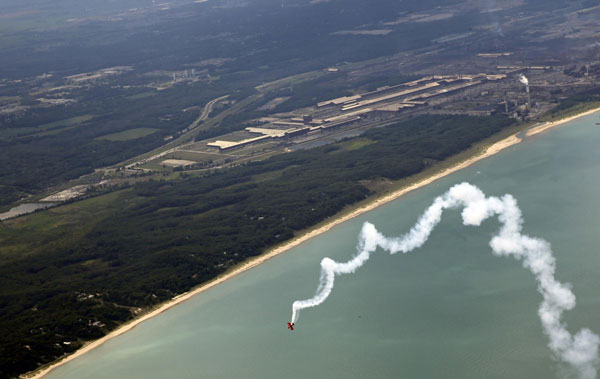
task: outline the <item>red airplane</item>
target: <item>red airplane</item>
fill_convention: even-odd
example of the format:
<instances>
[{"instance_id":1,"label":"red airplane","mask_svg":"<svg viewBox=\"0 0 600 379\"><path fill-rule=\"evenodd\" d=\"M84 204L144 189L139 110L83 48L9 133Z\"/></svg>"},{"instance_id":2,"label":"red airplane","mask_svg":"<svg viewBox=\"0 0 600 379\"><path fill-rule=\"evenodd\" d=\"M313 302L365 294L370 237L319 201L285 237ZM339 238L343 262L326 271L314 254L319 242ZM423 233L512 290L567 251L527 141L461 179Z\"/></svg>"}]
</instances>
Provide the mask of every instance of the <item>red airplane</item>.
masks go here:
<instances>
[{"instance_id":1,"label":"red airplane","mask_svg":"<svg viewBox=\"0 0 600 379\"><path fill-rule=\"evenodd\" d=\"M288 324L288 329L292 330L293 332L294 328L294 323L289 323L288 321L287 326Z\"/></svg>"}]
</instances>

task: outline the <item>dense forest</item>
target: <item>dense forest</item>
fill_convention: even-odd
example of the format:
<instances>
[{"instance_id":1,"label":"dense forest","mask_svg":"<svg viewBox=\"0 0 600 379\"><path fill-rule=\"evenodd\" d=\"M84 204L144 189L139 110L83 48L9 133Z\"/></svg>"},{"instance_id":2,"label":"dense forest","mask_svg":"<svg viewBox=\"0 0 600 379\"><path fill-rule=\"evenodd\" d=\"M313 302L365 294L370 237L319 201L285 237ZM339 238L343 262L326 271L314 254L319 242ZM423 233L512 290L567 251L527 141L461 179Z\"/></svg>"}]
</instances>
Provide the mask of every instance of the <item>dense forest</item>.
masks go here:
<instances>
[{"instance_id":1,"label":"dense forest","mask_svg":"<svg viewBox=\"0 0 600 379\"><path fill-rule=\"evenodd\" d=\"M0 224L0 332L4 336L0 345L0 377L9 377L32 369L80 346L82 342L99 337L134 315L142 308L157 304L212 278L245 259L260 254L268 247L291 238L296 232L334 215L345 207L364 199L372 193L365 183L382 178L395 180L417 173L432 163L453 155L509 125L511 121L497 117L421 116L383 128L373 129L358 138L311 150L283 154L267 160L217 172L205 177L188 177L173 181L149 181L108 194Z\"/></svg>"},{"instance_id":2,"label":"dense forest","mask_svg":"<svg viewBox=\"0 0 600 379\"><path fill-rule=\"evenodd\" d=\"M371 3L360 0L320 2L314 5L305 0L289 0L283 3L272 0L263 0L250 3L234 2L227 6L220 6L211 2L175 7L170 10L137 18L133 15L125 22L92 22L67 24L62 28L52 28L41 36L36 29L26 32L28 44L11 43L16 36L9 33L0 45L12 59L2 67L7 77L22 77L57 71L66 73L75 68L81 72L119 65L134 65L141 70L171 69L186 64L216 57L236 58L222 68L244 77L262 71L268 71L271 78L289 76L290 70L308 71L347 60L357 61L429 44L431 40L440 36L461 31L478 22L478 16L474 14L440 22L438 28L414 24L397 26L398 31L382 38L374 45L368 36L334 35L329 33L383 21L392 21L404 12L430 9L438 1L406 1L401 4L393 0L380 0L375 8ZM50 48L32 50L36 45L51 46ZM411 33L411 38L406 38L406 33ZM452 0L447 5L459 2Z\"/></svg>"},{"instance_id":3,"label":"dense forest","mask_svg":"<svg viewBox=\"0 0 600 379\"><path fill-rule=\"evenodd\" d=\"M92 172L96 168L112 165L165 144L164 138L186 127L199 116L199 112L182 112L188 106L203 106L214 97L223 95L223 90L212 90L183 86L177 86L160 95L146 97L138 100L128 98L136 95L130 91L111 89L108 85L83 89L78 92L79 104L29 110L23 117L8 120L0 118L0 207L9 204L26 194L36 192ZM102 137L114 133L138 128L152 128L154 133L130 140L109 140ZM70 125L69 120L84 120Z\"/></svg>"},{"instance_id":4,"label":"dense forest","mask_svg":"<svg viewBox=\"0 0 600 379\"><path fill-rule=\"evenodd\" d=\"M439 3L433 0L415 1L377 0L377 7L364 0L335 0L315 3L308 0L275 0L192 3L186 0L177 1L168 9L158 11L149 1L137 0L99 6L92 1L59 0L52 8L40 0L10 1L3 8L8 12L0 27L0 50L6 58L0 68L0 107L17 105L28 109L6 115L0 111L0 208L4 209L17 200L94 170L132 157L157 147L177 131L185 129L194 118L191 112L182 113L186 107L201 106L212 99L227 94L238 100L253 94L254 87L267 82L333 66L439 46L438 39L448 35L473 34L470 54L497 44L496 35L481 26L490 23L485 4L466 8L452 17L426 22L395 22L398 18L414 12L428 12ZM317 101L346 94L361 87L360 83L327 83L308 81L281 89L276 95L292 97L272 111L281 112L312 104ZM179 85L159 91L149 78L161 72L169 80L170 72L196 67L204 80L191 86ZM64 77L109 67L131 65L131 72L75 88ZM205 130L197 138L206 138L243 128L242 122L263 114L249 110L225 119L219 129ZM566 6L564 2L530 0L516 7L495 12L495 17L506 17L519 13ZM103 135L138 128L150 128L158 131L133 141L111 141L100 139ZM49 107L38 100L51 87L60 88L51 96L72 98L76 103ZM387 75L362 86L367 90L409 77L399 69L394 75ZM500 48L519 46L523 34L517 30L503 34ZM116 17L115 12L139 7L145 11ZM60 124L79 117L92 117L76 126ZM359 34L364 30L384 28L385 33L378 35ZM448 49L443 53L450 57L467 52ZM445 7L461 2L453 0L444 2ZM65 22L79 17L78 22Z\"/></svg>"},{"instance_id":5,"label":"dense forest","mask_svg":"<svg viewBox=\"0 0 600 379\"><path fill-rule=\"evenodd\" d=\"M461 63L483 51L519 51L532 24L548 23L542 12L561 9L553 20L573 18L572 9L596 5L594 1L527 0L496 9L493 1L477 2L426 0L329 0L219 0L211 1L175 0L164 7L149 0L112 1L106 4L91 0L5 0L0 17L0 207L2 211L21 198L40 194L101 167L117 164L172 141L197 118L208 101L229 94L200 126L184 138L200 140L245 128L247 120L301 108L326 99L362 92L428 75L429 66L461 56ZM508 127L514 121L501 117L479 117L422 115L370 130L359 136L314 149L283 153L270 158L210 172L193 172L92 191L84 199L0 223L0 378L12 378L50 362L103 335L154 306L207 281L350 206L384 191L380 184L409 177ZM548 116L557 117L584 103L600 100L599 91L593 90L562 101ZM115 66L131 66L99 79L78 81L67 77ZM448 17L406 22L406 18L460 4ZM497 21L517 17L528 20L526 25L497 33ZM538 46L565 47L573 40L558 34ZM259 108L278 96L288 98L270 111ZM464 73L472 68L458 65L447 69ZM382 72L372 69L373 58L386 69ZM404 58L420 57L407 68ZM175 80L184 69L185 80ZM191 80L187 76L192 69L197 73Z\"/></svg>"},{"instance_id":6,"label":"dense forest","mask_svg":"<svg viewBox=\"0 0 600 379\"><path fill-rule=\"evenodd\" d=\"M285 7L273 7L273 1L267 0L252 5L254 17L244 17L249 9L242 5L224 9L203 4L186 5L174 8L160 17L139 20L134 17L130 22L93 22L53 28L41 34L37 31L22 31L27 43L10 43L21 34L7 33L0 41L0 49L10 58L0 69L0 78L20 79L0 85L0 97L20 96L19 105L31 107L11 117L0 114L0 209L23 197L91 172L97 168L117 163L160 146L165 138L187 127L197 115L181 110L193 106L202 106L212 99L229 93L234 101L254 94L254 85L348 61L358 61L422 47L443 34L464 31L467 25L478 23L477 15L472 14L438 22L438 29L418 24L396 26L396 32L380 37L375 45L370 36L330 34L338 30L351 29L366 22L393 20L400 11L424 9L422 2L412 1L399 7L395 1L381 1L377 8L362 1L353 1L340 13L339 4L327 3L310 5L303 1L291 2ZM274 112L288 111L341 95L364 84L336 81L325 83L317 79L266 94L265 99L281 96L291 96L290 100L277 107ZM165 70L180 70L198 66L203 75L215 79L190 85L182 84L159 91L146 87L154 85L147 75ZM130 64L135 71L71 89L63 77L103 68ZM244 128L243 121L267 114L251 110L231 115L216 129L202 131L196 138L208 138ZM37 98L42 87L68 87L66 97L75 99L77 103L51 107L41 106ZM153 128L158 132L131 141L110 141L100 139L103 135L137 128ZM89 116L93 118L73 126L61 124L72 119ZM45 82L31 76L45 73L54 75ZM197 66L209 59L223 60L220 64ZM407 32L416 37L406 39Z\"/></svg>"}]
</instances>

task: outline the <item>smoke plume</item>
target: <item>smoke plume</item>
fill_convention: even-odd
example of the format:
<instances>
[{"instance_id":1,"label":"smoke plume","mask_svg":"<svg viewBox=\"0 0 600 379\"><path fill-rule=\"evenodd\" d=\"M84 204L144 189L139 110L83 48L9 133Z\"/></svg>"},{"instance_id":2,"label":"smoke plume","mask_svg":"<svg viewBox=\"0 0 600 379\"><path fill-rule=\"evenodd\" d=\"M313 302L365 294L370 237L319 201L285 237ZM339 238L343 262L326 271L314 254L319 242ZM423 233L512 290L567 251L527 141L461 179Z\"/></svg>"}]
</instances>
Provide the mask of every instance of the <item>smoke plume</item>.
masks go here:
<instances>
[{"instance_id":1,"label":"smoke plume","mask_svg":"<svg viewBox=\"0 0 600 379\"><path fill-rule=\"evenodd\" d=\"M499 37L504 37L504 35L497 12L502 10L502 7L498 7L497 1L493 0L486 0L477 2L473 4L479 4L482 14L485 15L484 18L491 23L493 30Z\"/></svg>"},{"instance_id":2,"label":"smoke plume","mask_svg":"<svg viewBox=\"0 0 600 379\"><path fill-rule=\"evenodd\" d=\"M520 74L519 77L519 81L523 84L527 86L529 83L528 78L526 77L522 74Z\"/></svg>"},{"instance_id":3,"label":"smoke plume","mask_svg":"<svg viewBox=\"0 0 600 379\"><path fill-rule=\"evenodd\" d=\"M336 275L353 273L365 263L378 246L392 254L400 252L407 253L423 245L435 227L440 221L444 209L463 208L462 217L464 225L478 226L487 219L496 215L501 223L500 231L489 242L495 256L511 256L522 261L523 266L532 272L538 283L538 290L543 299L538 311L543 329L549 339L548 345L558 359L571 365L578 370L579 376L583 379L592 379L596 377L596 369L598 362L598 348L600 338L588 329L582 329L574 335L570 334L561 318L563 312L575 308L575 297L570 289L570 285L558 282L554 276L556 263L548 241L527 236L521 233L523 222L521 212L514 197L508 194L501 197L488 197L478 188L468 183L462 183L454 186L442 196L437 197L408 233L399 237L385 237L371 223L365 222L360 233L356 256L347 262L339 263L325 257L321 262L321 275L318 288L314 298L293 302L292 322L297 322L300 309L318 306L325 301L333 289Z\"/></svg>"}]
</instances>

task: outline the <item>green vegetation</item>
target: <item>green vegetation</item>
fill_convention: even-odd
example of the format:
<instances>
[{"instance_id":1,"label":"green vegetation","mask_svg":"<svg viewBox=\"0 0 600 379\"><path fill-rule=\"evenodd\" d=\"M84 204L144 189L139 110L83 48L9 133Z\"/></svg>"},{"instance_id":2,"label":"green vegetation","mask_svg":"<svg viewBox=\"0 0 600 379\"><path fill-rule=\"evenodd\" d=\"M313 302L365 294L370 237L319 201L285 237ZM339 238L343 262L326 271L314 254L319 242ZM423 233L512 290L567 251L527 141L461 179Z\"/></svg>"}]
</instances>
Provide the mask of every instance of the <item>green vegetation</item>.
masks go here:
<instances>
[{"instance_id":1,"label":"green vegetation","mask_svg":"<svg viewBox=\"0 0 600 379\"><path fill-rule=\"evenodd\" d=\"M419 172L435 161L440 161L505 128L511 121L494 117L486 118L424 116L369 131L364 136L308 151L298 151L200 177L183 176L177 180L144 182L119 191L13 220L0 224L0 322L0 377L8 377L34 368L72 350L86 340L97 338L136 314L138 308L147 308L211 279L236 264L290 238L297 232L334 215L345 207L362 200L372 193L363 183L383 178L397 180Z\"/></svg>"},{"instance_id":2,"label":"green vegetation","mask_svg":"<svg viewBox=\"0 0 600 379\"><path fill-rule=\"evenodd\" d=\"M600 89L596 88L594 89L588 90L574 95L560 101L560 103L549 112L539 119L541 121L554 121L571 116L596 108L600 107Z\"/></svg>"},{"instance_id":3,"label":"green vegetation","mask_svg":"<svg viewBox=\"0 0 600 379\"><path fill-rule=\"evenodd\" d=\"M43 136L45 135L59 133L71 128L82 125L88 121L93 120L94 115L87 114L85 115L79 116L38 125L8 128L0 128L0 140L10 140L16 137L37 136Z\"/></svg>"},{"instance_id":4,"label":"green vegetation","mask_svg":"<svg viewBox=\"0 0 600 379\"><path fill-rule=\"evenodd\" d=\"M47 130L54 129L57 127L65 127L77 125L93 119L95 117L92 115L83 115L81 116L73 117L68 119L56 121L38 126L38 129L43 130Z\"/></svg>"},{"instance_id":5,"label":"green vegetation","mask_svg":"<svg viewBox=\"0 0 600 379\"><path fill-rule=\"evenodd\" d=\"M292 96L276 108L277 112L288 111L358 90L363 91L412 79L411 73L402 71L396 63L379 72L353 63L373 59L384 65L387 56L435 48L445 55L468 54L472 51L441 47L432 41L448 35L473 31L473 41L464 44L478 50L496 38L480 31L490 21L476 12L459 13L448 19L432 22L388 24L392 32L383 36L337 35L335 31L354 30L395 20L402 15L434 9L440 0L379 0L376 8L366 0L334 0L312 4L305 0L290 0L284 8L276 0L264 0L242 3L232 7L214 7L210 2L198 4L188 0L174 1L171 8L158 18L147 0L128 0L100 6L89 1L57 0L50 6L42 0L9 0L3 5L0 50L8 57L0 69L0 99L17 110L0 114L0 182L4 187L0 192L0 207L12 204L23 193L33 194L108 165L113 165L159 147L167 136L176 136L193 122L197 114L181 110L194 106L202 106L211 99L228 94L236 103L217 115L218 109L210 114L219 122L208 120L190 134L203 139L242 129L245 121L265 114L255 110L275 97ZM65 77L126 64L134 70L79 83ZM134 143L96 138L138 128L159 129L155 133L138 138ZM548 5L548 1L531 0L525 5L506 11L507 15ZM171 73L196 69L196 79L173 83ZM519 46L519 30L502 38L506 46ZM63 105L41 104L39 95L50 100L71 99L77 102ZM80 119L78 124L60 124L66 119L76 120L87 115L95 115L94 119ZM340 68L338 73L324 72L331 65ZM65 23L63 19L85 17L77 22ZM551 1L552 7L565 6L564 2ZM146 9L139 12L120 12L133 8ZM453 0L443 3L447 7L460 2ZM38 125L53 125L51 129L41 130ZM246 106L236 106L251 98Z\"/></svg>"},{"instance_id":6,"label":"green vegetation","mask_svg":"<svg viewBox=\"0 0 600 379\"><path fill-rule=\"evenodd\" d=\"M193 87L177 86L161 91L160 95L133 100L125 99L132 91L100 85L95 87L78 89L76 93L80 100L77 106L72 105L56 106L49 108L33 108L20 117L0 117L0 183L5 186L0 191L0 206L7 205L19 199L22 193L33 193L92 172L97 168L112 165L165 144L164 138L175 134L189 125L198 117L198 112L185 112L181 110L192 105L205 104L213 98L223 95L222 89L202 90ZM135 138L135 144L128 141Z\"/></svg>"},{"instance_id":7,"label":"green vegetation","mask_svg":"<svg viewBox=\"0 0 600 379\"><path fill-rule=\"evenodd\" d=\"M350 151L357 150L363 147L376 143L376 141L366 138L354 138L356 139L347 140L349 141L340 144L344 149Z\"/></svg>"},{"instance_id":8,"label":"green vegetation","mask_svg":"<svg viewBox=\"0 0 600 379\"><path fill-rule=\"evenodd\" d=\"M115 133L95 138L99 140L118 141L125 141L132 140L140 138L156 133L159 129L151 128L135 128L131 129L121 132Z\"/></svg>"},{"instance_id":9,"label":"green vegetation","mask_svg":"<svg viewBox=\"0 0 600 379\"><path fill-rule=\"evenodd\" d=\"M190 142L244 129L246 121L272 113L256 110L276 97L290 97L272 112L288 112L325 100L413 79L411 59L420 56L418 71L425 72L433 60L456 62L483 49L520 51L523 32L516 26L500 39L489 30L490 18L474 10L456 13L452 18L433 22L404 22L387 25L393 32L382 36L340 35L335 31L361 29L438 7L440 0L378 0L377 6L366 0L334 0L319 2L304 0L232 2L226 8L187 0L173 0L169 10L159 11L146 0L99 1L61 0L5 0L0 18L0 51L7 57L0 68L0 209L27 195L36 194L102 167L115 165L164 145L166 137L176 138L191 125L197 128L181 139ZM260 156L262 160L215 172L177 173L156 161L148 163L162 180L131 179L137 183L97 196L0 224L0 378L12 377L47 363L102 335L144 310L206 281L378 191L382 191L391 181L406 178L507 127L510 121L500 118L423 116L367 132L363 136L316 149L277 155L275 151ZM524 4L497 13L504 19L530 17L526 12L571 7L558 0L528 0ZM134 69L81 82L66 77L115 66L130 66ZM582 101L600 101L596 92L562 102L550 117L562 116ZM205 121L194 123L206 102L228 94L230 103L216 106ZM205 163L223 155L176 152L176 157ZM442 37L469 32L473 35L457 44L431 42ZM227 152L233 154L260 153L276 141ZM178 75L175 83L171 74L192 69L198 74L192 79ZM66 18L82 18L79 22L65 23ZM463 2L447 0L444 7ZM139 12L122 12L133 8L145 8ZM335 65L339 72L325 71Z\"/></svg>"},{"instance_id":10,"label":"green vegetation","mask_svg":"<svg viewBox=\"0 0 600 379\"><path fill-rule=\"evenodd\" d=\"M143 99L149 97L155 96L158 94L155 92L148 91L150 92L145 92L133 95L127 96L126 99L131 100L136 100Z\"/></svg>"},{"instance_id":11,"label":"green vegetation","mask_svg":"<svg viewBox=\"0 0 600 379\"><path fill-rule=\"evenodd\" d=\"M227 158L227 156L225 155L200 152L186 151L178 151L174 153L167 156L171 159L187 160L199 162L204 162L220 160Z\"/></svg>"}]
</instances>

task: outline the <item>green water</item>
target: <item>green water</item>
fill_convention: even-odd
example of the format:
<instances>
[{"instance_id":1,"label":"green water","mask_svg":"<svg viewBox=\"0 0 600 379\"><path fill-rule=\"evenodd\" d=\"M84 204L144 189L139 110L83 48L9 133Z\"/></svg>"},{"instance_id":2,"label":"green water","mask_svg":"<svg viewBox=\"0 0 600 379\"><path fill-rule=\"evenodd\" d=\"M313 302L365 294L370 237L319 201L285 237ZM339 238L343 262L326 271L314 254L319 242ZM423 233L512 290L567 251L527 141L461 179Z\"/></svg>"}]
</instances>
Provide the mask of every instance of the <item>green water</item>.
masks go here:
<instances>
[{"instance_id":1,"label":"green water","mask_svg":"<svg viewBox=\"0 0 600 379\"><path fill-rule=\"evenodd\" d=\"M54 371L48 378L468 378L560 378L571 375L568 368L553 359L536 313L541 299L532 275L513 259L493 257L487 242L500 224L491 219L478 228L462 226L458 211L449 211L424 247L410 254L390 256L380 251L354 275L338 277L333 293L322 306L302 311L295 332L286 330L293 300L311 298L316 288L322 256L345 261L355 252L356 234L367 219L388 235L405 233L434 198L455 184L466 180L478 186L488 195L512 194L517 198L525 219L524 233L551 241L557 261L557 280L572 283L578 306L564 315L572 333L585 326L600 334L600 175L600 127L595 125L599 115L592 115L528 140L501 153L344 224L153 319Z\"/></svg>"}]
</instances>

